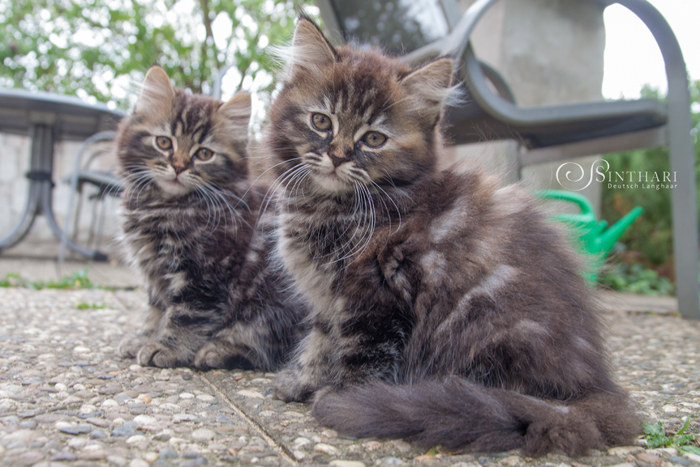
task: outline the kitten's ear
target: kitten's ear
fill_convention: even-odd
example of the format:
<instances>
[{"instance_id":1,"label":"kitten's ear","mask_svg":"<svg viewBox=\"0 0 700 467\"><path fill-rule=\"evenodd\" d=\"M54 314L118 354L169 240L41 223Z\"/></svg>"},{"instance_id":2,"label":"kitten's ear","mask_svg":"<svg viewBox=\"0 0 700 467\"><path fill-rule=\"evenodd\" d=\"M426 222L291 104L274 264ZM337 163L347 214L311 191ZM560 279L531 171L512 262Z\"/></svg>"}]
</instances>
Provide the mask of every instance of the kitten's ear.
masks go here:
<instances>
[{"instance_id":1,"label":"kitten's ear","mask_svg":"<svg viewBox=\"0 0 700 467\"><path fill-rule=\"evenodd\" d=\"M314 22L303 16L299 18L294 34L291 47L289 51L288 65L293 73L295 68L303 68L312 72L316 72L323 67L333 65L338 59L337 53Z\"/></svg>"},{"instance_id":2,"label":"kitten's ear","mask_svg":"<svg viewBox=\"0 0 700 467\"><path fill-rule=\"evenodd\" d=\"M454 60L447 58L443 58L432 62L414 71L401 80L401 84L409 91L409 95L415 96L421 99L423 109L427 105L429 109L438 113L444 103L449 102L456 92L456 87L451 87L454 64Z\"/></svg>"},{"instance_id":3,"label":"kitten's ear","mask_svg":"<svg viewBox=\"0 0 700 467\"><path fill-rule=\"evenodd\" d=\"M172 86L166 72L160 66L153 66L148 70L143 84L141 93L135 107L134 112L137 113L156 114L165 118L169 118L172 106L172 100L175 95L175 91Z\"/></svg>"},{"instance_id":4,"label":"kitten's ear","mask_svg":"<svg viewBox=\"0 0 700 467\"><path fill-rule=\"evenodd\" d=\"M248 126L251 115L252 104L250 95L246 92L240 92L235 95L228 101L219 107L217 111L217 115L222 117L222 123L226 128L228 133L233 134L239 139L243 139L247 138L248 132Z\"/></svg>"}]
</instances>

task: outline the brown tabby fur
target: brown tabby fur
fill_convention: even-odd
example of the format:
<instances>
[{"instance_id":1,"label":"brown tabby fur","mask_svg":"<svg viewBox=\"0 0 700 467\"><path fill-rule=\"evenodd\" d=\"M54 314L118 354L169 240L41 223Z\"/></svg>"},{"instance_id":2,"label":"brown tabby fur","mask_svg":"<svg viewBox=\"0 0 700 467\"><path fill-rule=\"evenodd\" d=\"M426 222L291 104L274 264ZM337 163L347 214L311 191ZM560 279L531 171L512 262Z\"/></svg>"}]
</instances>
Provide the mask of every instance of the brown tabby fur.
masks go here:
<instances>
[{"instance_id":1,"label":"brown tabby fur","mask_svg":"<svg viewBox=\"0 0 700 467\"><path fill-rule=\"evenodd\" d=\"M310 20L300 18L289 54L283 89L272 106L266 142L283 188L280 197L279 255L301 291L312 303L312 327L288 368L277 377L276 396L286 401L304 401L314 396L313 413L322 424L352 436L405 437L427 447L439 445L448 450L497 451L520 448L528 455L541 455L555 449L577 456L592 448L632 442L640 426L628 397L611 379L600 333L598 310L580 273L581 264L561 233L546 217L535 200L517 186L504 187L476 170L438 172L436 165L440 143L438 128L442 105L451 96L452 59L439 59L416 70L377 51L345 47L334 49ZM373 148L367 141L384 135L387 141Z\"/></svg>"},{"instance_id":2,"label":"brown tabby fur","mask_svg":"<svg viewBox=\"0 0 700 467\"><path fill-rule=\"evenodd\" d=\"M139 364L162 367L195 366L202 369L226 367L277 369L286 361L305 328L301 324L307 310L305 303L291 290L289 278L280 270L271 267L268 256L275 243L273 215L259 216L265 187L249 186L246 152L247 134L251 103L247 93L240 93L224 104L214 99L173 89L165 72L154 66L147 75L143 90L133 114L122 122L117 141L118 155L125 184L123 241L132 264L144 278L150 304L145 326L137 336L125 339L119 347L123 355L136 358ZM156 137L165 137L173 147L166 149L158 147ZM215 154L212 158L197 156L203 147Z\"/></svg>"}]
</instances>

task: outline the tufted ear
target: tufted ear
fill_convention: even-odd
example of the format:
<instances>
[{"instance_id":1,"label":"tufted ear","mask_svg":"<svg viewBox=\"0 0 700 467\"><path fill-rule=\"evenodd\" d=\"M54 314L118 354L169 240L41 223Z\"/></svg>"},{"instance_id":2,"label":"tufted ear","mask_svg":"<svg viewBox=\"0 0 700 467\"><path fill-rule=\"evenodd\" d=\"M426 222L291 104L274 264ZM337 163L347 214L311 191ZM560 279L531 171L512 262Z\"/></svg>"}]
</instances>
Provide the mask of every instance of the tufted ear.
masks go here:
<instances>
[{"instance_id":1,"label":"tufted ear","mask_svg":"<svg viewBox=\"0 0 700 467\"><path fill-rule=\"evenodd\" d=\"M135 113L154 114L165 118L169 118L172 106L172 102L175 92L171 84L167 74L160 66L153 66L148 71L142 86L142 90L134 110Z\"/></svg>"},{"instance_id":2,"label":"tufted ear","mask_svg":"<svg viewBox=\"0 0 700 467\"><path fill-rule=\"evenodd\" d=\"M430 109L438 114L444 103L448 102L456 92L456 86L451 88L452 77L454 65L454 60L447 58L443 58L432 62L414 71L401 80L401 84L408 90L409 94L415 96L421 100L421 107Z\"/></svg>"},{"instance_id":3,"label":"tufted ear","mask_svg":"<svg viewBox=\"0 0 700 467\"><path fill-rule=\"evenodd\" d=\"M217 116L221 117L221 123L226 128L228 132L233 134L239 139L247 139L248 131L248 126L251 115L252 104L250 95L246 92L239 92L217 110Z\"/></svg>"},{"instance_id":4,"label":"tufted ear","mask_svg":"<svg viewBox=\"0 0 700 467\"><path fill-rule=\"evenodd\" d=\"M299 18L294 34L291 47L283 51L287 64L289 70L291 75L295 74L299 69L304 69L311 72L317 72L322 68L334 64L338 58L337 53L314 22L303 16Z\"/></svg>"}]
</instances>

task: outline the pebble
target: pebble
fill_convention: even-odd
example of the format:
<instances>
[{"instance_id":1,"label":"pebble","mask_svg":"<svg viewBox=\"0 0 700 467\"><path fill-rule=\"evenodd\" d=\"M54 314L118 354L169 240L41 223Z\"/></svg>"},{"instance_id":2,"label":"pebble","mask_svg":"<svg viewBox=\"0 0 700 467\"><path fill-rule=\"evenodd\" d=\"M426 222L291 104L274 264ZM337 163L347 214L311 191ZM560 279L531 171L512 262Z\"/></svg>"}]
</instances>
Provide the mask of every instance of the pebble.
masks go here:
<instances>
[{"instance_id":1,"label":"pebble","mask_svg":"<svg viewBox=\"0 0 700 467\"><path fill-rule=\"evenodd\" d=\"M314 445L314 451L320 452L329 455L336 455L338 454L338 450L334 447L330 445L322 443L321 443Z\"/></svg>"},{"instance_id":2,"label":"pebble","mask_svg":"<svg viewBox=\"0 0 700 467\"><path fill-rule=\"evenodd\" d=\"M215 436L215 432L209 429L204 428L200 428L192 432L192 439L198 441L208 441L212 440Z\"/></svg>"},{"instance_id":3,"label":"pebble","mask_svg":"<svg viewBox=\"0 0 700 467\"><path fill-rule=\"evenodd\" d=\"M207 464L207 460L203 457L199 457L199 458L187 460L181 463L180 463L179 467L196 467L203 466Z\"/></svg>"},{"instance_id":4,"label":"pebble","mask_svg":"<svg viewBox=\"0 0 700 467\"><path fill-rule=\"evenodd\" d=\"M264 399L264 396L258 392L253 390L241 390L236 392L238 393L236 394L249 398Z\"/></svg>"},{"instance_id":5,"label":"pebble","mask_svg":"<svg viewBox=\"0 0 700 467\"><path fill-rule=\"evenodd\" d=\"M143 443L148 441L148 440L145 436L141 435L134 435L129 437L126 441L127 444L138 444Z\"/></svg>"},{"instance_id":6,"label":"pebble","mask_svg":"<svg viewBox=\"0 0 700 467\"><path fill-rule=\"evenodd\" d=\"M637 459L643 462L654 465L660 464L662 460L661 458L653 454L651 454L647 452L642 452L636 455Z\"/></svg>"},{"instance_id":7,"label":"pebble","mask_svg":"<svg viewBox=\"0 0 700 467\"><path fill-rule=\"evenodd\" d=\"M72 435L87 434L92 431L92 426L85 424L74 426L65 426L60 428L61 432Z\"/></svg>"},{"instance_id":8,"label":"pebble","mask_svg":"<svg viewBox=\"0 0 700 467\"><path fill-rule=\"evenodd\" d=\"M38 424L35 420L27 420L19 423L19 428L24 429L33 430L37 428Z\"/></svg>"},{"instance_id":9,"label":"pebble","mask_svg":"<svg viewBox=\"0 0 700 467\"><path fill-rule=\"evenodd\" d=\"M128 437L134 435L138 424L134 422L124 422L121 426L111 431L112 436L121 437Z\"/></svg>"},{"instance_id":10,"label":"pebble","mask_svg":"<svg viewBox=\"0 0 700 467\"><path fill-rule=\"evenodd\" d=\"M372 452L376 450L381 448L381 443L380 443L376 441L370 441L362 444L362 447L366 450L370 452Z\"/></svg>"},{"instance_id":11,"label":"pebble","mask_svg":"<svg viewBox=\"0 0 700 467\"><path fill-rule=\"evenodd\" d=\"M643 451L643 448L636 446L620 446L618 447L610 448L607 453L612 456L625 457L630 454L635 454Z\"/></svg>"},{"instance_id":12,"label":"pebble","mask_svg":"<svg viewBox=\"0 0 700 467\"><path fill-rule=\"evenodd\" d=\"M498 461L502 464L509 467L516 467L522 464L523 460L518 456L510 456Z\"/></svg>"},{"instance_id":13,"label":"pebble","mask_svg":"<svg viewBox=\"0 0 700 467\"><path fill-rule=\"evenodd\" d=\"M176 451L168 449L165 449L158 454L159 459L174 459L179 457L178 453Z\"/></svg>"},{"instance_id":14,"label":"pebble","mask_svg":"<svg viewBox=\"0 0 700 467\"><path fill-rule=\"evenodd\" d=\"M304 437L297 437L293 442L294 446L297 448L310 444L311 442L310 440Z\"/></svg>"},{"instance_id":15,"label":"pebble","mask_svg":"<svg viewBox=\"0 0 700 467\"><path fill-rule=\"evenodd\" d=\"M77 455L71 452L67 452L63 451L52 456L51 460L59 462L66 461L72 461L77 460Z\"/></svg>"},{"instance_id":16,"label":"pebble","mask_svg":"<svg viewBox=\"0 0 700 467\"><path fill-rule=\"evenodd\" d=\"M384 457L378 461L377 465L382 466L390 466L401 465L405 465L405 462L395 457Z\"/></svg>"},{"instance_id":17,"label":"pebble","mask_svg":"<svg viewBox=\"0 0 700 467\"><path fill-rule=\"evenodd\" d=\"M152 398L147 394L139 394L136 399L137 399L145 403L145 404L149 404L152 402Z\"/></svg>"},{"instance_id":18,"label":"pebble","mask_svg":"<svg viewBox=\"0 0 700 467\"><path fill-rule=\"evenodd\" d=\"M181 393L180 392L179 397L182 399L191 399L195 397L194 394L189 393L185 392Z\"/></svg>"},{"instance_id":19,"label":"pebble","mask_svg":"<svg viewBox=\"0 0 700 467\"><path fill-rule=\"evenodd\" d=\"M205 402L212 402L216 400L215 397L212 396L208 394L200 394L196 396L196 399Z\"/></svg>"},{"instance_id":20,"label":"pebble","mask_svg":"<svg viewBox=\"0 0 700 467\"><path fill-rule=\"evenodd\" d=\"M139 415L135 417L133 421L136 422L139 426L144 425L142 426L147 426L156 424L157 422L156 418L146 415Z\"/></svg>"},{"instance_id":21,"label":"pebble","mask_svg":"<svg viewBox=\"0 0 700 467\"><path fill-rule=\"evenodd\" d=\"M173 415L173 422L177 423L185 421L194 421L198 419L199 418L194 415L193 415L185 413L179 413L181 414L177 414Z\"/></svg>"},{"instance_id":22,"label":"pebble","mask_svg":"<svg viewBox=\"0 0 700 467\"><path fill-rule=\"evenodd\" d=\"M90 417L90 418L85 419L86 422L95 426L99 427L104 428L109 426L109 422L106 420L99 418L94 417Z\"/></svg>"},{"instance_id":23,"label":"pebble","mask_svg":"<svg viewBox=\"0 0 700 467\"><path fill-rule=\"evenodd\" d=\"M362 462L358 461L338 460L334 460L329 463L329 467L366 467L366 465Z\"/></svg>"},{"instance_id":24,"label":"pebble","mask_svg":"<svg viewBox=\"0 0 700 467\"><path fill-rule=\"evenodd\" d=\"M154 435L153 439L156 441L167 441L171 438L171 434L166 432L161 432Z\"/></svg>"},{"instance_id":25,"label":"pebble","mask_svg":"<svg viewBox=\"0 0 700 467\"><path fill-rule=\"evenodd\" d=\"M115 455L110 455L105 459L111 464L113 464L119 467L123 467L127 465L128 461L129 460L121 456Z\"/></svg>"},{"instance_id":26,"label":"pebble","mask_svg":"<svg viewBox=\"0 0 700 467\"><path fill-rule=\"evenodd\" d=\"M36 436L36 432L30 429L21 429L6 435L2 440L11 441L9 440L15 441L28 442L32 440Z\"/></svg>"},{"instance_id":27,"label":"pebble","mask_svg":"<svg viewBox=\"0 0 700 467\"><path fill-rule=\"evenodd\" d=\"M672 456L667 458L667 460L673 463L685 466L689 466L694 464L690 460L680 457L676 456Z\"/></svg>"},{"instance_id":28,"label":"pebble","mask_svg":"<svg viewBox=\"0 0 700 467\"><path fill-rule=\"evenodd\" d=\"M134 459L128 464L129 466L130 467L149 467L149 463L147 461L140 459Z\"/></svg>"},{"instance_id":29,"label":"pebble","mask_svg":"<svg viewBox=\"0 0 700 467\"><path fill-rule=\"evenodd\" d=\"M103 439L107 438L107 435L103 430L99 429L94 429L90 434L90 438L95 439Z\"/></svg>"}]
</instances>

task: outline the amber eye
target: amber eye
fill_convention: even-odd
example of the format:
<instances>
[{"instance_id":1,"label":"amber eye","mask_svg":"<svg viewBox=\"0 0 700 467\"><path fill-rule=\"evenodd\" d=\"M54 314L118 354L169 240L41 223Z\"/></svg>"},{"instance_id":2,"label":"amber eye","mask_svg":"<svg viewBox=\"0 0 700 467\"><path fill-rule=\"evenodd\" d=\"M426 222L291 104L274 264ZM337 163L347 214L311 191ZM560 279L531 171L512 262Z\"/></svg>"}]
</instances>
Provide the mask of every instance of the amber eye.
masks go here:
<instances>
[{"instance_id":1,"label":"amber eye","mask_svg":"<svg viewBox=\"0 0 700 467\"><path fill-rule=\"evenodd\" d=\"M163 136L157 136L156 139L156 144L159 148L164 150L168 150L172 148L172 142L170 138Z\"/></svg>"},{"instance_id":2,"label":"amber eye","mask_svg":"<svg viewBox=\"0 0 700 467\"><path fill-rule=\"evenodd\" d=\"M311 118L312 124L317 130L322 131L327 131L331 129L332 124L330 118L323 114L318 113L314 113Z\"/></svg>"},{"instance_id":3,"label":"amber eye","mask_svg":"<svg viewBox=\"0 0 700 467\"><path fill-rule=\"evenodd\" d=\"M196 157L201 160L204 161L210 160L214 155L215 153L209 149L205 148L200 148L195 154Z\"/></svg>"},{"instance_id":4,"label":"amber eye","mask_svg":"<svg viewBox=\"0 0 700 467\"><path fill-rule=\"evenodd\" d=\"M388 138L384 135L374 131L370 131L365 134L361 139L364 143L373 148L379 147L385 143Z\"/></svg>"}]
</instances>

